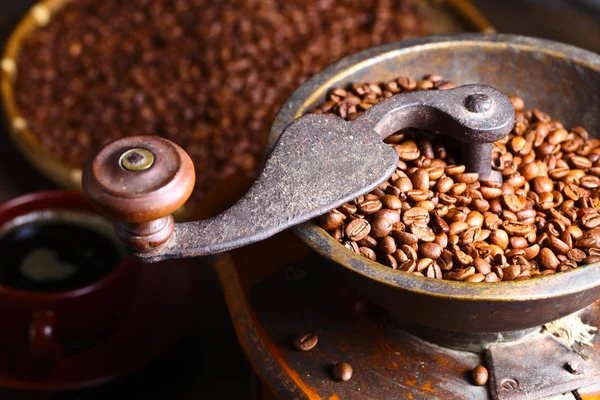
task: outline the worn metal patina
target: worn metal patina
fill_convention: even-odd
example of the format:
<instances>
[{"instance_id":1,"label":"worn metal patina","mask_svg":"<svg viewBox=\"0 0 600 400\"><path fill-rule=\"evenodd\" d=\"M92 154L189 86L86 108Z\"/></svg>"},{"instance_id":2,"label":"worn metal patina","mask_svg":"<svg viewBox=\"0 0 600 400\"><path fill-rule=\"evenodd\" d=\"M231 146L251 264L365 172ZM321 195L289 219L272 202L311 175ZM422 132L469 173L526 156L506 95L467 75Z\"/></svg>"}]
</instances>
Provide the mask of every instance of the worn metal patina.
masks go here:
<instances>
[{"instance_id":1,"label":"worn metal patina","mask_svg":"<svg viewBox=\"0 0 600 400\"><path fill-rule=\"evenodd\" d=\"M282 107L272 127L268 144L270 151L285 126L317 105L331 88L359 81L387 81L402 75L418 77L428 73L438 73L458 84L478 83L493 86L504 93L523 97L528 105L544 110L567 126L578 124L586 127L592 136L600 134L600 56L574 47L550 41L511 35L462 34L415 39L373 48L344 59L327 68L300 87ZM593 264L565 273L528 280L493 283L473 283L438 280L415 276L385 267L345 248L312 221L294 228L298 235L313 249L342 266L339 271L367 297L401 318L439 329L464 332L501 332L531 328L582 309L600 297L600 264ZM401 308L398 304L410 305Z\"/></svg>"}]
</instances>

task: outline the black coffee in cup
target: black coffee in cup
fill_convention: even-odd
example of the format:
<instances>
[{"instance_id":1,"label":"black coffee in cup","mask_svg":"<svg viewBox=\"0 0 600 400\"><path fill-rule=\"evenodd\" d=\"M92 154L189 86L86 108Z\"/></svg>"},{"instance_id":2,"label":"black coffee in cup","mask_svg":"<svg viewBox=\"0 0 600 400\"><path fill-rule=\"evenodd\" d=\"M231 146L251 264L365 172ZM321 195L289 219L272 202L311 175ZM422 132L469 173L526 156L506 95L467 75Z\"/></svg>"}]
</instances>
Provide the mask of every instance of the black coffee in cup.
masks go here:
<instances>
[{"instance_id":1,"label":"black coffee in cup","mask_svg":"<svg viewBox=\"0 0 600 400\"><path fill-rule=\"evenodd\" d=\"M0 234L0 284L22 290L44 292L66 291L86 286L101 279L117 267L123 255L115 242L104 233L84 223L77 223L63 219L51 219L46 219L16 224Z\"/></svg>"}]
</instances>

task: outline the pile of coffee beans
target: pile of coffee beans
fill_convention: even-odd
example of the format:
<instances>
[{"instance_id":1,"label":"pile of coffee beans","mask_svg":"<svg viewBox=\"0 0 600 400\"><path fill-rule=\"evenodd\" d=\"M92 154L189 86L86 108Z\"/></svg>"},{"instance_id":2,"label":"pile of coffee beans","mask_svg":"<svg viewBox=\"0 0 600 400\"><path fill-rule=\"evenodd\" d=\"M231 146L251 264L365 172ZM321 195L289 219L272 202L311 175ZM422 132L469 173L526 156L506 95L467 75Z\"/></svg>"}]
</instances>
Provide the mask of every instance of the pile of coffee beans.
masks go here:
<instances>
[{"instance_id":1,"label":"pile of coffee beans","mask_svg":"<svg viewBox=\"0 0 600 400\"><path fill-rule=\"evenodd\" d=\"M512 281L567 271L600 260L600 140L590 138L584 127L576 126L569 129L540 110L526 110L522 98L511 97L517 115L512 133L493 145L492 166L503 175L503 183L480 180L478 174L465 171L465 166L458 163L456 149L439 134L411 129L393 134L385 140L395 148L399 156L398 167L389 180L373 191L320 217L319 224L347 248L368 258L404 272L431 278L478 282ZM403 77L382 84L357 83L345 88L335 88L329 94L327 100L311 112L331 113L351 121L381 99L406 91L453 88L453 84L438 75L429 75L421 80Z\"/></svg>"},{"instance_id":2,"label":"pile of coffee beans","mask_svg":"<svg viewBox=\"0 0 600 400\"><path fill-rule=\"evenodd\" d=\"M198 171L195 194L206 192L218 179L240 173L254 175L261 166L265 140L274 116L287 97L308 77L337 59L368 47L424 34L423 20L416 13L413 0L315 0L293 1L267 0L128 0L73 0L49 20L40 8L36 14L45 16L41 22L49 24L25 40L17 63L16 98L21 114L43 147L71 166L82 167L98 146L126 135L156 134L172 140L188 151Z\"/></svg>"}]
</instances>

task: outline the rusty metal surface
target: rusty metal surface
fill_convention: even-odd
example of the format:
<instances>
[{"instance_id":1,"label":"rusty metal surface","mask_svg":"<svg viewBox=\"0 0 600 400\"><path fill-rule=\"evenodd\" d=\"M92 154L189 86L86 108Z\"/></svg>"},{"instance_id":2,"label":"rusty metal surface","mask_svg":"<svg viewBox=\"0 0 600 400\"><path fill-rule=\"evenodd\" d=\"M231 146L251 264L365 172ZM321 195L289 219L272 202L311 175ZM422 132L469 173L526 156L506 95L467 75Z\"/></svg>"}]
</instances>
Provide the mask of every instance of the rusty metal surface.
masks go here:
<instances>
[{"instance_id":1,"label":"rusty metal surface","mask_svg":"<svg viewBox=\"0 0 600 400\"><path fill-rule=\"evenodd\" d=\"M305 269L304 278L299 280L286 279L286 266L282 265L280 271L251 289L251 305L267 337L276 345L272 354L276 354L279 362L291 368L293 376L299 377L303 386L309 390L306 397L313 399L458 399L472 400L488 398L487 388L475 386L470 383L470 370L483 361L478 354L451 350L423 341L401 329L394 319L379 309L374 309L366 313L360 312L354 306L356 300L362 299L353 291L348 289L343 280L329 274L336 270L328 267L323 259L313 256L294 266ZM349 362L354 370L352 380L342 383L332 380L330 369L333 363L339 361ZM309 352L302 352L295 349L292 344L295 336L309 332L317 334L319 338L317 346ZM269 386L278 387L280 377L266 373L263 378ZM288 395L280 395L282 399L299 398L292 392ZM272 369L271 365L263 365L259 359L257 368ZM407 304L403 307L419 307Z\"/></svg>"},{"instance_id":2,"label":"rusty metal surface","mask_svg":"<svg viewBox=\"0 0 600 400\"><path fill-rule=\"evenodd\" d=\"M489 383L492 395L495 400L535 400L546 397L575 391L584 387L600 383L600 371L588 363L578 354L562 345L551 334L540 334L536 338L509 345L494 345L489 348L486 355L486 362L490 376ZM575 372L570 372L568 364L577 367Z\"/></svg>"},{"instance_id":3,"label":"rusty metal surface","mask_svg":"<svg viewBox=\"0 0 600 400\"><path fill-rule=\"evenodd\" d=\"M378 103L354 121L348 122L338 117L329 115L308 114L292 122L283 132L270 155L263 172L245 196L229 209L211 219L176 224L174 234L165 245L154 250L135 254L141 260L153 262L171 258L193 257L217 253L240 247L262 240L290 227L309 220L370 191L389 177L396 169L398 158L396 151L381 140L401 129L412 127L443 132L461 143L470 170L488 178L491 168L491 143L506 136L513 127L514 110L508 97L491 87L480 85L466 85L454 89L442 91L422 91L399 94ZM157 154L155 164L141 173L126 171L115 165L103 164L97 159L93 162L102 177L104 170L117 170L119 176L126 175L128 186L122 183L124 178L114 181L117 186L136 187L137 180L161 167L160 158ZM120 210L138 197L121 196L117 205ZM159 188L148 197L158 197L160 182L149 181L154 186ZM112 155L117 160L127 148ZM107 146L128 141L132 138L124 138ZM83 184L86 192L89 185Z\"/></svg>"},{"instance_id":4,"label":"rusty metal surface","mask_svg":"<svg viewBox=\"0 0 600 400\"><path fill-rule=\"evenodd\" d=\"M594 136L600 135L600 55L551 41L510 35L461 34L415 39L374 48L344 59L324 70L301 86L284 105L277 116L270 133L268 144L270 150L283 128L292 120L306 113L322 100L330 88L358 81L386 81L401 75L419 77L428 73L438 73L458 84L480 83L492 86L505 93L522 97L529 106L544 110L567 126L581 124ZM574 312L594 302L600 295L600 264L593 264L568 273L531 280L475 284L428 279L393 270L373 262L344 248L313 222L307 222L294 229L311 248L341 265L340 272L366 296L402 318L439 329L469 332L494 332L527 329ZM420 304L419 310L409 307L398 308L396 304Z\"/></svg>"},{"instance_id":5,"label":"rusty metal surface","mask_svg":"<svg viewBox=\"0 0 600 400\"><path fill-rule=\"evenodd\" d=\"M264 382L271 387L280 387L281 375L267 372L274 369L273 363L285 366L287 378L293 378L297 386L287 393L278 391L280 398L341 399L385 399L400 398L423 399L492 399L492 380L484 387L473 386L470 370L479 364L488 366L491 376L497 372L497 382L512 378L518 381L515 399L537 399L551 394L577 390L578 398L591 399L600 396L600 386L595 384L600 365L600 338L596 336L581 368L589 374L575 377L574 381L562 363L581 358L544 334L531 335L513 344L492 346L490 354L452 350L432 344L406 332L397 321L386 312L372 305L360 308L355 306L357 300L363 300L360 294L348 288L343 277L337 274L338 269L328 261L314 256L289 264L295 269L302 268L303 274L292 274L301 279L292 279L284 263L278 272L250 289L250 304L257 318L250 325L261 327L257 340L273 343L269 356L254 360L254 368L259 371ZM335 382L331 377L329 367L336 361L346 361L352 365L354 372L352 379L344 383ZM313 350L306 352L297 351L292 344L295 336L311 332L319 335L319 342ZM579 314L584 323L600 327L600 304L596 303ZM396 308L409 307L421 309L419 303L399 303ZM298 395L298 388L304 395Z\"/></svg>"}]
</instances>

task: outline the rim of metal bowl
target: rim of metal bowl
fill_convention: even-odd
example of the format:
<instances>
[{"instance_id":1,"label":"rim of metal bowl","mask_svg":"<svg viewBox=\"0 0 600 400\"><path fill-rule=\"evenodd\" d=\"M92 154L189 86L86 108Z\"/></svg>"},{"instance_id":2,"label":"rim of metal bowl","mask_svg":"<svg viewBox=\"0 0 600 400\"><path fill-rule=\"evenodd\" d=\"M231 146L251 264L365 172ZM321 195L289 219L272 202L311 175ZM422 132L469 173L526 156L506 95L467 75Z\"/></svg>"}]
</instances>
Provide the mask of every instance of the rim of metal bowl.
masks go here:
<instances>
[{"instance_id":1,"label":"rim of metal bowl","mask_svg":"<svg viewBox=\"0 0 600 400\"><path fill-rule=\"evenodd\" d=\"M27 121L22 115L16 102L15 95L14 81L17 79L18 71L16 64L24 41L28 36L52 22L53 15L73 0L42 0L35 3L20 20L9 36L5 45L2 56L2 67L0 73L0 90L2 98L4 116L7 124L11 139L21 153L37 170L62 188L74 190L81 190L81 169L67 164L43 147L38 139L27 125Z\"/></svg>"},{"instance_id":2,"label":"rim of metal bowl","mask_svg":"<svg viewBox=\"0 0 600 400\"><path fill-rule=\"evenodd\" d=\"M524 280L495 283L470 283L426 278L391 269L347 249L311 220L294 228L297 235L312 249L354 273L384 285L430 296L475 301L518 301L539 300L582 292L600 285L600 262L584 266L565 273ZM288 124L314 107L333 85L356 72L385 60L430 49L485 45L497 49L510 47L521 51L543 53L559 58L567 59L586 68L600 72L600 55L570 45L542 39L515 35L468 33L425 37L387 44L369 49L344 58L332 64L308 80L293 93L280 109L270 130L267 145L267 153L270 153L279 135Z\"/></svg>"}]
</instances>

